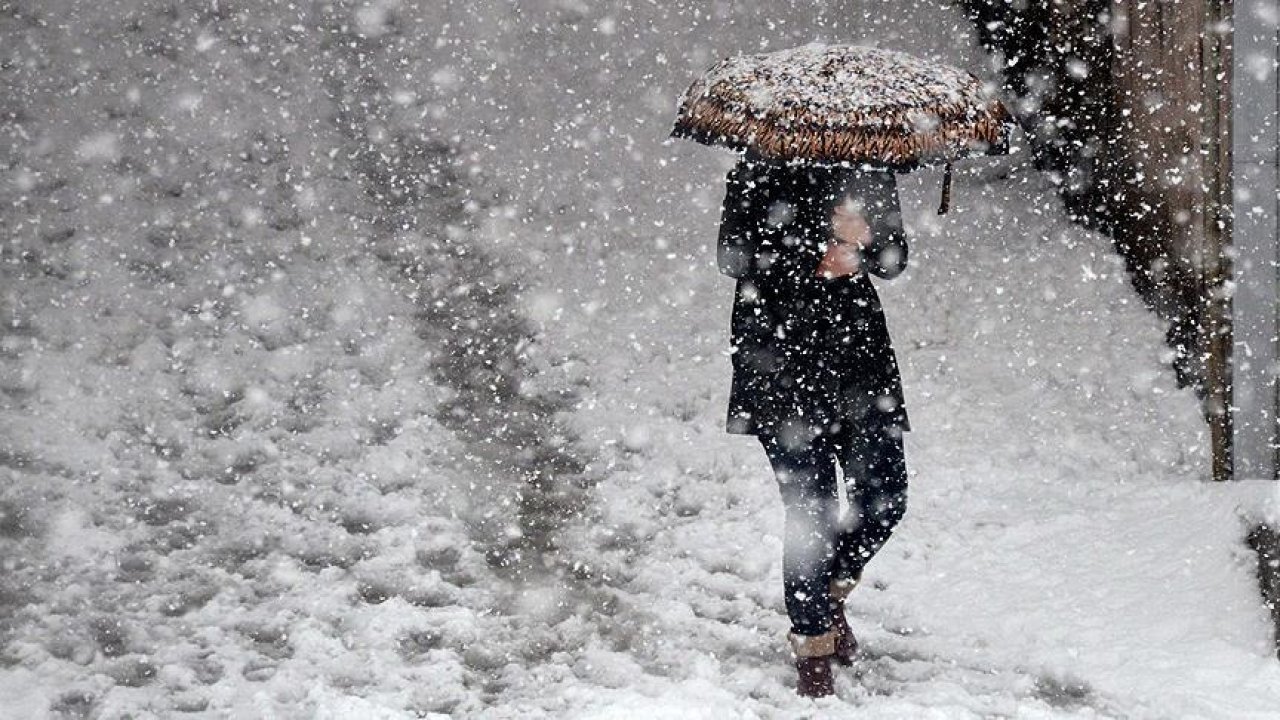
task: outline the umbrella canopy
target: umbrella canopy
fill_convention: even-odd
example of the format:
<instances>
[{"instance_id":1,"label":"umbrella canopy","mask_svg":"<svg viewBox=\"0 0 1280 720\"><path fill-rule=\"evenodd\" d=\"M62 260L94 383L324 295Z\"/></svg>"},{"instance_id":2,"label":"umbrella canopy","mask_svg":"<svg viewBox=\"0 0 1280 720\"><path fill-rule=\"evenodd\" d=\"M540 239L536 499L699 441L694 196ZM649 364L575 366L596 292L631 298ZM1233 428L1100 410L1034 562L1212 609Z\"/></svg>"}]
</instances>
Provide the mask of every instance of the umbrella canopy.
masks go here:
<instances>
[{"instance_id":1,"label":"umbrella canopy","mask_svg":"<svg viewBox=\"0 0 1280 720\"><path fill-rule=\"evenodd\" d=\"M977 78L964 70L895 51L852 45L812 44L771 53L730 57L715 64L684 93L672 135L754 152L770 160L868 164L903 171L925 164L948 163L947 181L952 161L968 156L1006 154L1013 121L1004 105L988 93ZM944 184L944 211L950 183Z\"/></svg>"}]
</instances>

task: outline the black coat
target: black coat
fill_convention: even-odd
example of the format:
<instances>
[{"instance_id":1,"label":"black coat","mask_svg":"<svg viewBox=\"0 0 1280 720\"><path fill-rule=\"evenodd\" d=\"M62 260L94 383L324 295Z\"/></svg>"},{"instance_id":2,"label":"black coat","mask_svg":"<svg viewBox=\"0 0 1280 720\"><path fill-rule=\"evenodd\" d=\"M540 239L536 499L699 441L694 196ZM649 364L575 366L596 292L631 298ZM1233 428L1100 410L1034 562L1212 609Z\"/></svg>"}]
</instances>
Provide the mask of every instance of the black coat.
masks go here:
<instances>
[{"instance_id":1,"label":"black coat","mask_svg":"<svg viewBox=\"0 0 1280 720\"><path fill-rule=\"evenodd\" d=\"M763 435L776 434L805 441L817 433L878 424L910 430L898 367L880 301L867 272L888 279L900 274L907 264L907 246L893 172L807 165L785 165L744 158L728 175L718 246L719 271L738 280L732 314L733 376L726 430L732 433ZM871 230L871 242L863 249L861 269L856 275L830 279L815 275L828 242L833 242L830 213L847 195L862 202Z\"/></svg>"}]
</instances>

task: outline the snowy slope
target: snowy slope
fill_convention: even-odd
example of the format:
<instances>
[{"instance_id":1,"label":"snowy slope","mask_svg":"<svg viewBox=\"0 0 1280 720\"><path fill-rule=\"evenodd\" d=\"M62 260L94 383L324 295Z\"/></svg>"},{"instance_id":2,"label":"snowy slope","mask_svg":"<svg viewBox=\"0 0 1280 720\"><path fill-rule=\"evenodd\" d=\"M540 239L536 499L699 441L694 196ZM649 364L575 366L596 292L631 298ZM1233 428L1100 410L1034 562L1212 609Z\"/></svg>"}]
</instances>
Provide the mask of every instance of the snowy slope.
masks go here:
<instances>
[{"instance_id":1,"label":"snowy slope","mask_svg":"<svg viewBox=\"0 0 1280 720\"><path fill-rule=\"evenodd\" d=\"M759 447L723 433L729 282L715 274L712 247L726 153L664 140L676 96L694 74L724 54L822 39L882 44L983 70L963 20L949 8L878 1L741 6L651 2L340 2L329 8L223 1L191 10L162 1L15 2L3 22L5 128L0 369L0 717L763 717L815 714L864 717L1267 717L1280 688L1235 511L1269 488L1208 486L1196 405L1164 369L1159 324L1137 304L1103 238L1068 226L1044 178L1012 159L957 178L952 215L934 217L938 173L902 178L913 267L883 289L916 430L907 437L912 489L908 518L852 602L869 661L820 706L793 697L781 634L779 503Z\"/></svg>"}]
</instances>

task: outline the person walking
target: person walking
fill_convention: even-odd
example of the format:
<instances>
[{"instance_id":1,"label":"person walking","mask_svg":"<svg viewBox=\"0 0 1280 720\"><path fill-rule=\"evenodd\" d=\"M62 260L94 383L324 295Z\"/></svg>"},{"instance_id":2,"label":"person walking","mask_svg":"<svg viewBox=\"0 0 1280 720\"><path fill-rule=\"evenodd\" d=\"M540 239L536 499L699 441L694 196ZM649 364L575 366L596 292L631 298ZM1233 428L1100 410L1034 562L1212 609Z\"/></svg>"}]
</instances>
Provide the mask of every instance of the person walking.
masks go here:
<instances>
[{"instance_id":1,"label":"person walking","mask_svg":"<svg viewBox=\"0 0 1280 720\"><path fill-rule=\"evenodd\" d=\"M881 549L905 512L907 484L902 432L910 430L898 367L880 301L869 275L891 280L906 268L907 249L894 173L845 165L771 161L749 151L728 174L717 249L719 271L737 280L731 323L733 372L726 428L730 433L757 435L775 474L785 511L783 585L799 694L816 698L834 693L831 662L852 665L858 646L844 612L844 603L871 558ZM843 474L850 514L840 517L836 465Z\"/></svg>"}]
</instances>

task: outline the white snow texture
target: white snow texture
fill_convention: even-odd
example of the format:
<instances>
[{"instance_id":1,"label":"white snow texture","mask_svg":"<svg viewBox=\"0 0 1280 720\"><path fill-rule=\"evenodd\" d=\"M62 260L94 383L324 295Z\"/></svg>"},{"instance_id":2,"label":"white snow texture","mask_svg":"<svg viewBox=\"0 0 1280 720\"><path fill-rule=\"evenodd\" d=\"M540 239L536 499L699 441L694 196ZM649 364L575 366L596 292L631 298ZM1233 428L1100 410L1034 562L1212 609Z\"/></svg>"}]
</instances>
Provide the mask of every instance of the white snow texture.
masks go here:
<instances>
[{"instance_id":1,"label":"white snow texture","mask_svg":"<svg viewBox=\"0 0 1280 720\"><path fill-rule=\"evenodd\" d=\"M1280 718L1280 674L1243 533L1270 485L1207 483L1206 431L1191 390L1176 388L1158 319L1141 306L1106 238L1068 223L1051 181L1019 155L958 165L951 213L936 217L937 169L899 177L912 262L904 276L880 284L915 430L907 435L908 514L849 602L865 655L856 672L840 672L835 697L814 701L795 696L781 592L781 504L761 448L751 439L724 434L731 282L715 273L714 239L730 152L665 140L681 89L719 57L824 41L898 49L996 77L958 9L928 0L760 3L523 1L17 0L0 5L0 318L0 718L1182 718Z\"/></svg>"}]
</instances>

